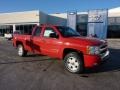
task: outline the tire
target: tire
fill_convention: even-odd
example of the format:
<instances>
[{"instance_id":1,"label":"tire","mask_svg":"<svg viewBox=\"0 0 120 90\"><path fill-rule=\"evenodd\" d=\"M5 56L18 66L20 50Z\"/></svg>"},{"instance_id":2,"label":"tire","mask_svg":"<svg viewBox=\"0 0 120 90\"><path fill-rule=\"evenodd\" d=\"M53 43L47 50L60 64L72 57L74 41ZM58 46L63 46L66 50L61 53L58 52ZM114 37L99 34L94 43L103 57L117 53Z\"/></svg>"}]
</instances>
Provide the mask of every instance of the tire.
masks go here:
<instances>
[{"instance_id":1,"label":"tire","mask_svg":"<svg viewBox=\"0 0 120 90\"><path fill-rule=\"evenodd\" d=\"M76 74L81 73L82 73L84 68L83 60L82 59L78 53L76 52L73 52L69 53L65 56L64 61L65 68L70 72L73 73L78 73Z\"/></svg>"},{"instance_id":2,"label":"tire","mask_svg":"<svg viewBox=\"0 0 120 90\"><path fill-rule=\"evenodd\" d=\"M23 57L27 55L27 51L25 51L23 46L24 45L20 44L18 46L18 55L21 57Z\"/></svg>"}]
</instances>

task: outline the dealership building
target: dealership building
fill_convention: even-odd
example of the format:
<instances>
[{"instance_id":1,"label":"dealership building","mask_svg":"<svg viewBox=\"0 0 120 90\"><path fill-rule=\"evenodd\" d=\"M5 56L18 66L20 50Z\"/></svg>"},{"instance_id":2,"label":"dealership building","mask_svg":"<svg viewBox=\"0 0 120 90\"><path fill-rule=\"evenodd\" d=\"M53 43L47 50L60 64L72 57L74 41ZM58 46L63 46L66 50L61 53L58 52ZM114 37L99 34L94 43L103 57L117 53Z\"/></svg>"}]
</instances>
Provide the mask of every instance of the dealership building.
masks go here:
<instances>
[{"instance_id":1,"label":"dealership building","mask_svg":"<svg viewBox=\"0 0 120 90\"><path fill-rule=\"evenodd\" d=\"M15 12L7 13L0 13L0 35L3 36L5 35L3 34L10 32L8 33L13 33L15 31L20 31L22 33L31 33L31 29L37 24L37 25L44 24L52 24L63 25L67 25L67 13L63 13L47 14L42 12L38 10L34 10L34 11ZM108 24L107 37L110 38L120 38L120 7L116 8L115 8L108 10ZM77 17L76 30L84 36L88 35L87 34L88 17L88 12L77 12Z\"/></svg>"},{"instance_id":2,"label":"dealership building","mask_svg":"<svg viewBox=\"0 0 120 90\"><path fill-rule=\"evenodd\" d=\"M22 33L27 33L25 34L31 33L31 29L37 24L37 25L44 24L53 24L62 25L66 25L66 19L50 15L44 13L38 10L33 10L35 11L29 11L19 12L5 13L1 13L0 16L0 35L3 36L5 35L3 34L10 32L8 33L13 33L15 31L20 31Z\"/></svg>"}]
</instances>

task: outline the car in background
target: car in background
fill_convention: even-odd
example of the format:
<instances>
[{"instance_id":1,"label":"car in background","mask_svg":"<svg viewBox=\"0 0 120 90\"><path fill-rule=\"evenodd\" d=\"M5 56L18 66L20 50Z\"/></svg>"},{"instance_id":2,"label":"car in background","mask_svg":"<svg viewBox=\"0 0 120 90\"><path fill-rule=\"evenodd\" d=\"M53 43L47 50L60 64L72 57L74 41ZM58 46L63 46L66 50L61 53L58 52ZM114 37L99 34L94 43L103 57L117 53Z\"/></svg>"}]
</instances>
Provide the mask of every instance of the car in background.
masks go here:
<instances>
[{"instance_id":1,"label":"car in background","mask_svg":"<svg viewBox=\"0 0 120 90\"><path fill-rule=\"evenodd\" d=\"M12 33L5 33L4 36L6 39L11 40L13 37Z\"/></svg>"}]
</instances>

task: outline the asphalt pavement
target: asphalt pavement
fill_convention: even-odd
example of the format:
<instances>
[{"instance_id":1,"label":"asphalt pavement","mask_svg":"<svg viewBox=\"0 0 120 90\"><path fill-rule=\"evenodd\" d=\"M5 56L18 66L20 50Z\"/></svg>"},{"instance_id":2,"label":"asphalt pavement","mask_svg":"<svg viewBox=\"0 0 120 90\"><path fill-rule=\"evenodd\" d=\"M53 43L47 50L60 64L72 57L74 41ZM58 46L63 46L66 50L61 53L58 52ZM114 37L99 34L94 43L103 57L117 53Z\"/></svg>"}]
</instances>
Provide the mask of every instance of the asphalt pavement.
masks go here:
<instances>
[{"instance_id":1,"label":"asphalt pavement","mask_svg":"<svg viewBox=\"0 0 120 90\"><path fill-rule=\"evenodd\" d=\"M95 69L90 70L86 70L83 74L74 74L70 73L64 69L63 62L55 59L52 59L48 57L40 55L36 55L29 53L27 57L20 57L17 55L17 51L12 45L12 43L13 42L2 39L0 39L0 90L120 90L120 40L107 40L109 41L110 55L110 59L106 62L97 68Z\"/></svg>"}]
</instances>

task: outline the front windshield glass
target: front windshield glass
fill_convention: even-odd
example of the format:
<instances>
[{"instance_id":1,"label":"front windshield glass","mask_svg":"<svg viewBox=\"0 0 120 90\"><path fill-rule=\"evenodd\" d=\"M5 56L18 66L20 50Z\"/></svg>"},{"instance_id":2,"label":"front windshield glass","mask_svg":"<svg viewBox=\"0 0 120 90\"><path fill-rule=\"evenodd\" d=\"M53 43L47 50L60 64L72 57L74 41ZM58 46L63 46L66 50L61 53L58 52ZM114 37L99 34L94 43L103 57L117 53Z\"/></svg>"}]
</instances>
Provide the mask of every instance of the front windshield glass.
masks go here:
<instances>
[{"instance_id":1,"label":"front windshield glass","mask_svg":"<svg viewBox=\"0 0 120 90\"><path fill-rule=\"evenodd\" d=\"M81 36L80 35L80 34L71 28L70 27L58 26L58 29L62 35L62 36L67 37Z\"/></svg>"}]
</instances>

